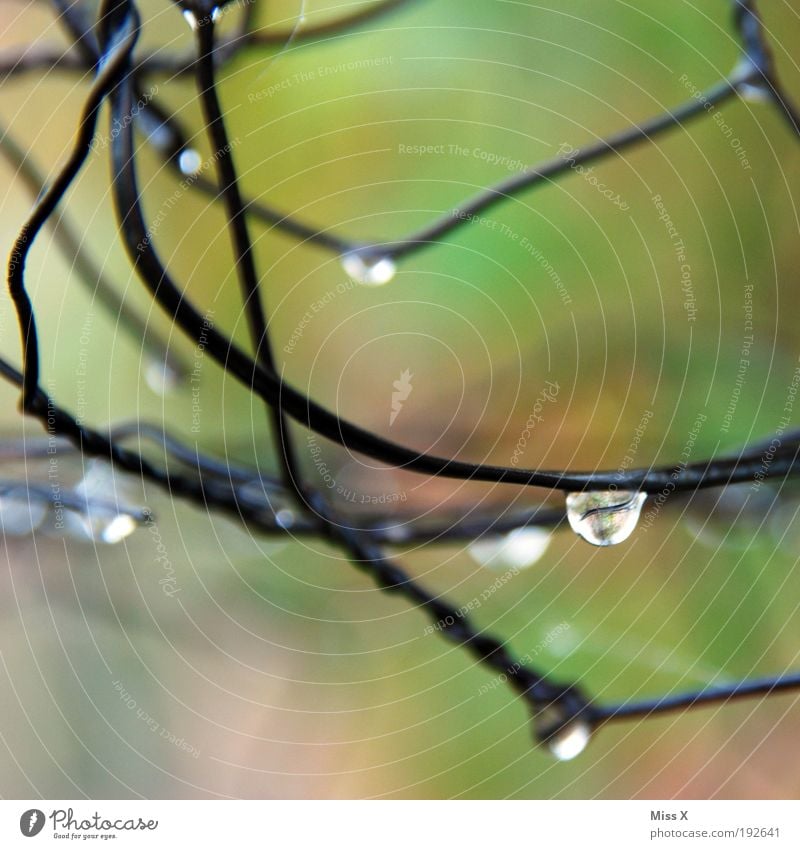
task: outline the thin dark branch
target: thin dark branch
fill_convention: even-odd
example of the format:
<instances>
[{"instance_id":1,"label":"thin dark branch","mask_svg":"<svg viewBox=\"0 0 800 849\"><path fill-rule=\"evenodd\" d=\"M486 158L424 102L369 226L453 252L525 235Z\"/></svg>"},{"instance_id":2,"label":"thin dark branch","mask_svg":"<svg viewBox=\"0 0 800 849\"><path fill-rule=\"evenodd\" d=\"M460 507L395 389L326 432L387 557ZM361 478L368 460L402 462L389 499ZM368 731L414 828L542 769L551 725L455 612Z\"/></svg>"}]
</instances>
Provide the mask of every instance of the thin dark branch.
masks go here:
<instances>
[{"instance_id":1,"label":"thin dark branch","mask_svg":"<svg viewBox=\"0 0 800 849\"><path fill-rule=\"evenodd\" d=\"M181 357L170 350L166 341L161 338L154 326L125 302L105 273L93 260L84 246L83 242L65 215L61 213L52 215L48 220L56 240L65 256L73 263L81 281L88 291L129 336L134 341L153 359L161 363L180 380L188 374L188 367ZM28 189L34 198L38 198L45 190L45 178L8 130L0 125L0 150L15 171L15 175Z\"/></svg>"},{"instance_id":2,"label":"thin dark branch","mask_svg":"<svg viewBox=\"0 0 800 849\"><path fill-rule=\"evenodd\" d=\"M787 675L755 679L708 687L698 691L666 696L644 701L634 701L605 706L594 706L593 711L593 721L597 723L630 719L645 718L654 715L729 702L745 698L764 697L782 692L800 690L800 672Z\"/></svg>"}]
</instances>

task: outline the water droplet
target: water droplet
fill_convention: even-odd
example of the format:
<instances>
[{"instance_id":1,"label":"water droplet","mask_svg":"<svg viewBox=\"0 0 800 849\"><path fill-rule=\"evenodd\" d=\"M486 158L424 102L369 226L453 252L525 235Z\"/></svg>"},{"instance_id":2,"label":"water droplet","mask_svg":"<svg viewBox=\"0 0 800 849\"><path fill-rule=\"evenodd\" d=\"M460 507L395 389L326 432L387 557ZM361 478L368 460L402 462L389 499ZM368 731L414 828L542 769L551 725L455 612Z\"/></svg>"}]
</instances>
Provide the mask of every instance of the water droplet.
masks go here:
<instances>
[{"instance_id":1,"label":"water droplet","mask_svg":"<svg viewBox=\"0 0 800 849\"><path fill-rule=\"evenodd\" d=\"M124 482L119 476L115 476L112 467L105 463L95 460L90 463L84 477L74 489L74 495L81 499L85 499L85 509L65 509L63 515L63 531L66 535L85 540L92 540L109 544L118 543L134 532L144 521L143 516L137 516L134 510L119 503L118 490L124 489Z\"/></svg>"},{"instance_id":2,"label":"water droplet","mask_svg":"<svg viewBox=\"0 0 800 849\"><path fill-rule=\"evenodd\" d=\"M396 265L390 257L374 257L368 256L356 251L342 255L341 263L344 270L355 282L368 286L379 286L390 282L396 274Z\"/></svg>"},{"instance_id":3,"label":"water droplet","mask_svg":"<svg viewBox=\"0 0 800 849\"><path fill-rule=\"evenodd\" d=\"M773 100L773 95L770 86L759 72L750 59L744 57L734 69L730 78L741 80L735 83L736 90L742 99L755 103L765 103Z\"/></svg>"},{"instance_id":4,"label":"water droplet","mask_svg":"<svg viewBox=\"0 0 800 849\"><path fill-rule=\"evenodd\" d=\"M277 511L275 515L276 524L283 529L289 529L295 524L295 516L293 512L287 508L284 508Z\"/></svg>"},{"instance_id":5,"label":"water droplet","mask_svg":"<svg viewBox=\"0 0 800 849\"><path fill-rule=\"evenodd\" d=\"M608 546L620 543L627 539L636 527L647 493L624 491L619 491L592 491L568 494L566 499L568 521L573 530L589 543L599 546Z\"/></svg>"},{"instance_id":6,"label":"water droplet","mask_svg":"<svg viewBox=\"0 0 800 849\"><path fill-rule=\"evenodd\" d=\"M176 390L180 382L180 378L177 372L165 360L152 360L145 365L144 372L145 381L148 387L156 394L163 397Z\"/></svg>"},{"instance_id":7,"label":"water droplet","mask_svg":"<svg viewBox=\"0 0 800 849\"><path fill-rule=\"evenodd\" d=\"M0 495L0 532L5 535L25 536L33 533L42 522L47 512L48 507L44 501L31 499L23 486L18 489L7 490Z\"/></svg>"},{"instance_id":8,"label":"water droplet","mask_svg":"<svg viewBox=\"0 0 800 849\"><path fill-rule=\"evenodd\" d=\"M534 527L522 527L514 530L497 539L480 539L470 544L469 549L470 554L477 563L484 567L521 569L534 565L542 557L550 543L551 535L548 531Z\"/></svg>"},{"instance_id":9,"label":"water droplet","mask_svg":"<svg viewBox=\"0 0 800 849\"><path fill-rule=\"evenodd\" d=\"M583 752L590 741L592 732L591 726L583 719L574 719L565 725L546 740L546 745L552 755L558 760L563 762L573 759Z\"/></svg>"},{"instance_id":10,"label":"water droplet","mask_svg":"<svg viewBox=\"0 0 800 849\"><path fill-rule=\"evenodd\" d=\"M93 541L108 544L116 544L129 536L138 528L140 523L134 516L124 512L120 512L105 506L89 503L85 513L70 509L64 510L62 517L62 525L59 536L66 536L82 541Z\"/></svg>"},{"instance_id":11,"label":"water droplet","mask_svg":"<svg viewBox=\"0 0 800 849\"><path fill-rule=\"evenodd\" d=\"M195 176L200 170L202 166L202 158L197 150L191 148L187 148L179 154L178 163L180 171L186 176Z\"/></svg>"},{"instance_id":12,"label":"water droplet","mask_svg":"<svg viewBox=\"0 0 800 849\"><path fill-rule=\"evenodd\" d=\"M737 91L741 98L749 102L758 104L769 103L774 99L771 91L765 83L760 82L752 83L748 82L746 83L740 83L737 87Z\"/></svg>"},{"instance_id":13,"label":"water droplet","mask_svg":"<svg viewBox=\"0 0 800 849\"><path fill-rule=\"evenodd\" d=\"M386 539L390 542L399 543L406 541L409 536L409 528L405 525L391 525L382 529Z\"/></svg>"}]
</instances>

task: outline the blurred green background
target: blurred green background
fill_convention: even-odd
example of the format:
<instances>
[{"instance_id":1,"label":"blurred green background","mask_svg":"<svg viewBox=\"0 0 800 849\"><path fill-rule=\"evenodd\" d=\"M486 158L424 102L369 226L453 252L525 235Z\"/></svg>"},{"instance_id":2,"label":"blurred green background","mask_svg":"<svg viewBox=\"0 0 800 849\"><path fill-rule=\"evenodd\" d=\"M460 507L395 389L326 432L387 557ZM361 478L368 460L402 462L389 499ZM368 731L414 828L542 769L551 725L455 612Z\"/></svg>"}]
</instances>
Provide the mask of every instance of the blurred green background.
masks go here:
<instances>
[{"instance_id":1,"label":"blurred green background","mask_svg":"<svg viewBox=\"0 0 800 849\"><path fill-rule=\"evenodd\" d=\"M1 557L0 794L6 797L505 797L526 798L797 797L800 781L794 758L800 712L792 695L605 728L578 759L562 765L533 747L525 707L505 687L478 694L491 677L460 650L424 632L427 620L404 602L383 596L336 551L319 542L266 540L147 487L139 496L153 508L179 593L166 596L156 536L145 528L114 548L61 539L6 537ZM796 304L800 146L771 106L734 99L720 109L726 128L708 117L596 166L593 175L621 200L616 205L579 173L510 200L401 264L395 280L381 288L349 286L336 256L252 223L273 336L289 380L350 419L416 448L507 465L546 380L561 387L525 447L521 465L549 468L618 468L645 413L651 413L633 465L679 460L698 415L704 415L690 459L734 449L777 430L798 360ZM359 240L399 237L511 172L675 106L733 69L739 54L727 2L482 2L418 0L356 32L243 53L222 71L221 94L247 194ZM778 488L738 517L701 498L663 510L621 547L601 551L562 531L539 563L506 583L475 611L475 620L525 655L565 623L534 660L558 679L574 679L602 700L643 697L799 667L796 500L789 488ZM188 383L160 396L147 385L143 354L92 301L47 232L31 254L29 280L40 324L44 384L65 407L83 406L92 425L137 417L158 422L209 451L274 469L262 406L185 341L150 303L117 242L106 156L101 149L70 194L68 208L94 258L199 373L199 396ZM217 326L247 342L222 209L200 195L182 191L160 225L154 241L178 280ZM391 496L397 516L458 515L472 509L537 503L544 493L420 478L351 456L318 440L338 483L366 501ZM0 92L3 120L50 175L68 150L88 83L75 75L47 73L7 79ZM459 606L480 597L498 577L453 544L400 551L408 570ZM786 87L800 96L800 3L761 4ZM3 48L62 38L45 3L8 2L0 36ZM189 50L190 31L171 3L147 0L142 49ZM192 80L154 77L160 100L189 124L202 157L209 157ZM310 23L346 14L359 4L280 1L258 12L260 24L281 27L304 11ZM175 193L179 182L145 146L138 164L151 220ZM1 238L10 247L31 200L3 163ZM18 332L6 293L0 298L0 350L18 363ZM21 433L15 389L1 386L3 431ZM408 368L414 389L390 428L393 382ZM686 250L683 261L653 199L659 194ZM297 431L309 482L318 475L304 432ZM288 345L310 305L329 301ZM47 468L34 463L7 473L41 478ZM743 340L753 334L743 381L738 381ZM79 391L76 368L88 361L88 385ZM691 313L681 266L690 266ZM241 10L233 7L222 21L227 30Z\"/></svg>"}]
</instances>

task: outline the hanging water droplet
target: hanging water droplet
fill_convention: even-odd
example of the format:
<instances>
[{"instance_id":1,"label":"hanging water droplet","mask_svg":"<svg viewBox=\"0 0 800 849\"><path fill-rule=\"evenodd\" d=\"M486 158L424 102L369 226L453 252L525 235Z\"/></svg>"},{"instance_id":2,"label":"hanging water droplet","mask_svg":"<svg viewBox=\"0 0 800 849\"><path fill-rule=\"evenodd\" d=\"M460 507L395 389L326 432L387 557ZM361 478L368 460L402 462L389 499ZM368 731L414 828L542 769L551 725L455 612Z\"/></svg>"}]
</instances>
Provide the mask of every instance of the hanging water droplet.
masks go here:
<instances>
[{"instance_id":1,"label":"hanging water droplet","mask_svg":"<svg viewBox=\"0 0 800 849\"><path fill-rule=\"evenodd\" d=\"M180 377L173 367L165 360L152 360L145 365L144 372L145 381L149 388L156 394L163 397L176 390L180 382Z\"/></svg>"},{"instance_id":2,"label":"hanging water droplet","mask_svg":"<svg viewBox=\"0 0 800 849\"><path fill-rule=\"evenodd\" d=\"M368 286L379 286L390 282L396 274L396 265L390 257L376 257L366 256L356 250L342 256L341 263L344 270L355 282Z\"/></svg>"},{"instance_id":3,"label":"hanging water droplet","mask_svg":"<svg viewBox=\"0 0 800 849\"><path fill-rule=\"evenodd\" d=\"M773 100L773 95L768 82L758 71L750 59L745 57L734 69L730 78L739 81L734 83L735 89L742 99L755 103L765 103Z\"/></svg>"},{"instance_id":4,"label":"hanging water droplet","mask_svg":"<svg viewBox=\"0 0 800 849\"><path fill-rule=\"evenodd\" d=\"M748 82L737 85L737 91L741 98L752 103L762 104L771 102L773 99L772 93L766 84L762 82Z\"/></svg>"},{"instance_id":5,"label":"hanging water droplet","mask_svg":"<svg viewBox=\"0 0 800 849\"><path fill-rule=\"evenodd\" d=\"M178 165L181 172L186 176L195 176L200 170L202 166L202 158L197 150L190 148L186 148L179 154L178 161Z\"/></svg>"},{"instance_id":6,"label":"hanging water droplet","mask_svg":"<svg viewBox=\"0 0 800 849\"><path fill-rule=\"evenodd\" d=\"M635 528L647 496L644 492L616 491L589 491L568 494L566 500L568 521L573 530L589 543L599 546L608 546L620 543L627 539Z\"/></svg>"},{"instance_id":7,"label":"hanging water droplet","mask_svg":"<svg viewBox=\"0 0 800 849\"><path fill-rule=\"evenodd\" d=\"M591 739L592 729L587 721L580 719L574 719L552 735L546 741L546 745L552 755L561 762L572 760L584 751Z\"/></svg>"},{"instance_id":8,"label":"hanging water droplet","mask_svg":"<svg viewBox=\"0 0 800 849\"><path fill-rule=\"evenodd\" d=\"M95 505L89 504L87 513L81 513L71 510L64 511L64 528L71 537L100 542L107 544L116 544L129 536L138 528L140 523L134 516Z\"/></svg>"},{"instance_id":9,"label":"hanging water droplet","mask_svg":"<svg viewBox=\"0 0 800 849\"><path fill-rule=\"evenodd\" d=\"M21 487L17 489L7 490L0 495L0 532L4 535L24 536L32 534L42 522L47 512L48 507L45 501L30 498L25 488Z\"/></svg>"},{"instance_id":10,"label":"hanging water droplet","mask_svg":"<svg viewBox=\"0 0 800 849\"><path fill-rule=\"evenodd\" d=\"M295 517L294 512L287 508L284 508L277 511L275 515L276 524L283 529L289 529L295 524Z\"/></svg>"},{"instance_id":11,"label":"hanging water droplet","mask_svg":"<svg viewBox=\"0 0 800 849\"><path fill-rule=\"evenodd\" d=\"M469 553L478 564L484 567L521 569L534 565L542 557L550 543L551 534L544 529L533 527L516 528L498 539L479 539L469 545Z\"/></svg>"},{"instance_id":12,"label":"hanging water droplet","mask_svg":"<svg viewBox=\"0 0 800 849\"><path fill-rule=\"evenodd\" d=\"M118 490L124 489L124 482L116 477L110 465L94 459L89 465L83 478L73 490L73 494L84 501L85 505L80 510L71 507L63 511L62 520L63 524L62 533L75 538L113 544L120 542L134 532L145 520L145 514L137 515L136 511L119 503Z\"/></svg>"}]
</instances>

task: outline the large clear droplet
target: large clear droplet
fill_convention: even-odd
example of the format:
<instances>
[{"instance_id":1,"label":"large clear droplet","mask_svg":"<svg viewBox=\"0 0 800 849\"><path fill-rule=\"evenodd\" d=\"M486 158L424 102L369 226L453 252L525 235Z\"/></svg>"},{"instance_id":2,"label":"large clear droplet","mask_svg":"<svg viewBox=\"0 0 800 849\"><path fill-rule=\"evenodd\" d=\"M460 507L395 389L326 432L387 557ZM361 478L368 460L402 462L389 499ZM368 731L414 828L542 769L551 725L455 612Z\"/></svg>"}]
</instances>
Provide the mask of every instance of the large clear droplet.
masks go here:
<instances>
[{"instance_id":1,"label":"large clear droplet","mask_svg":"<svg viewBox=\"0 0 800 849\"><path fill-rule=\"evenodd\" d=\"M195 176L200 170L203 164L201 154L193 148L186 148L179 154L178 161L178 165L181 172L186 176Z\"/></svg>"},{"instance_id":2,"label":"large clear droplet","mask_svg":"<svg viewBox=\"0 0 800 849\"><path fill-rule=\"evenodd\" d=\"M149 388L156 394L163 397L176 390L180 382L180 378L178 374L170 364L163 360L152 360L145 364L144 373L145 381Z\"/></svg>"},{"instance_id":3,"label":"large clear droplet","mask_svg":"<svg viewBox=\"0 0 800 849\"><path fill-rule=\"evenodd\" d=\"M548 531L534 527L522 527L512 531L499 538L478 540L470 544L469 553L479 565L497 569L519 569L531 566L540 560L550 543L551 535Z\"/></svg>"},{"instance_id":4,"label":"large clear droplet","mask_svg":"<svg viewBox=\"0 0 800 849\"><path fill-rule=\"evenodd\" d=\"M561 762L572 760L584 751L591 739L592 729L587 721L580 719L573 719L547 739L545 744L553 756Z\"/></svg>"},{"instance_id":5,"label":"large clear droplet","mask_svg":"<svg viewBox=\"0 0 800 849\"><path fill-rule=\"evenodd\" d=\"M18 489L8 490L0 494L0 532L4 535L24 536L29 535L42 523L48 508L45 501L30 499L26 488L22 487Z\"/></svg>"},{"instance_id":6,"label":"large clear droplet","mask_svg":"<svg viewBox=\"0 0 800 849\"><path fill-rule=\"evenodd\" d=\"M358 283L368 286L379 286L390 282L396 274L396 265L390 257L376 257L366 256L359 252L355 251L343 255L341 259L342 267L349 277Z\"/></svg>"},{"instance_id":7,"label":"large clear droplet","mask_svg":"<svg viewBox=\"0 0 800 849\"><path fill-rule=\"evenodd\" d=\"M589 543L599 546L609 546L623 542L631 535L637 524L647 493L618 490L620 491L593 491L568 494L566 500L568 521L573 530Z\"/></svg>"}]
</instances>

